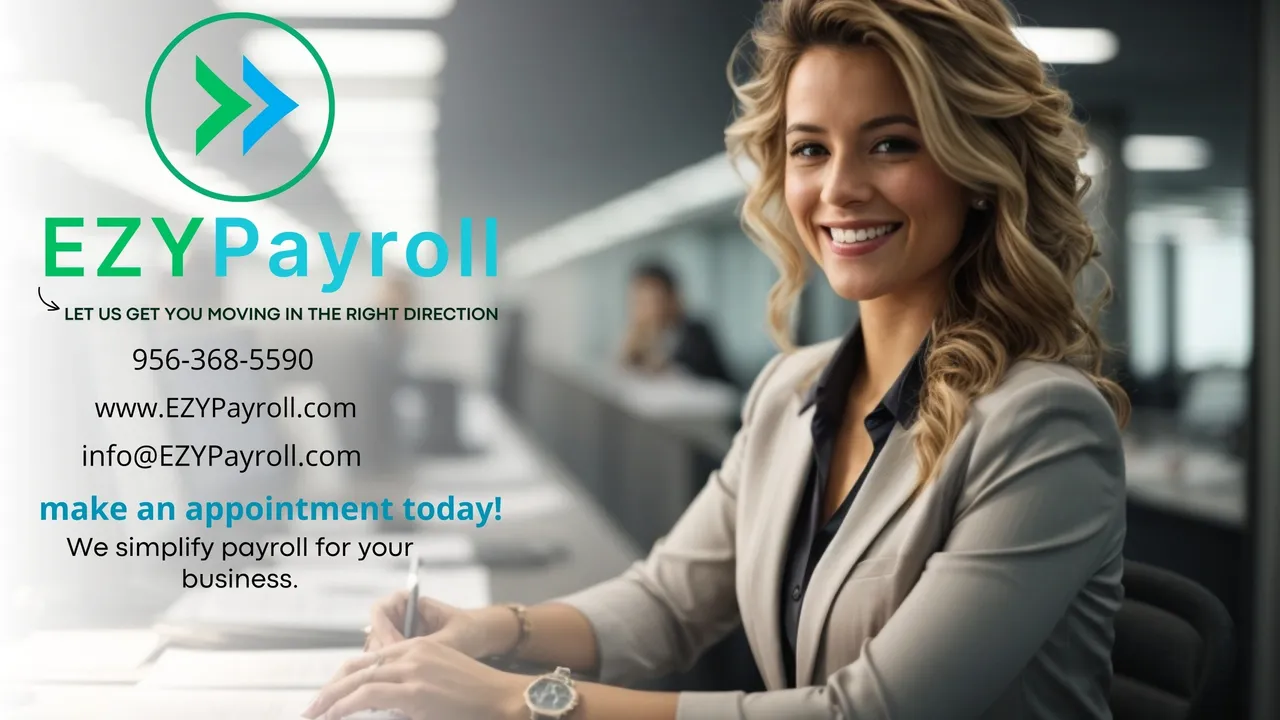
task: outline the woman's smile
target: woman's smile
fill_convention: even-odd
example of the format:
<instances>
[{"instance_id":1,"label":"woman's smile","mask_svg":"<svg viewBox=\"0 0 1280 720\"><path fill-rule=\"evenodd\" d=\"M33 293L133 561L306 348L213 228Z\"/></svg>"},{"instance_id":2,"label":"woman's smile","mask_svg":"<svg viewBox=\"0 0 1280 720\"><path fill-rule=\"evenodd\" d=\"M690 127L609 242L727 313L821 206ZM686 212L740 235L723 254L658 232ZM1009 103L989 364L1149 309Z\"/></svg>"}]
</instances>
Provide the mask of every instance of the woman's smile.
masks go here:
<instances>
[{"instance_id":1,"label":"woman's smile","mask_svg":"<svg viewBox=\"0 0 1280 720\"><path fill-rule=\"evenodd\" d=\"M857 257L869 254L897 238L904 224L900 222L887 222L875 224L859 223L855 225L837 226L820 226L820 232L830 252L839 257Z\"/></svg>"}]
</instances>

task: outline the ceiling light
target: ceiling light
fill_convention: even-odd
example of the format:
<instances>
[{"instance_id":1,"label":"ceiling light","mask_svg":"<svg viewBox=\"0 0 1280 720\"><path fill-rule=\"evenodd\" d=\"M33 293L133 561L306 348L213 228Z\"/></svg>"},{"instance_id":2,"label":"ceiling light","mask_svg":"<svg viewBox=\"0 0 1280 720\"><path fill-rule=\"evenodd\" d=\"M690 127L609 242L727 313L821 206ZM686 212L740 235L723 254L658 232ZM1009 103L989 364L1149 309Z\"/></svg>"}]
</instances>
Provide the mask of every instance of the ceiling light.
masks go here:
<instances>
[{"instance_id":1,"label":"ceiling light","mask_svg":"<svg viewBox=\"0 0 1280 720\"><path fill-rule=\"evenodd\" d=\"M335 194L359 207L376 202L383 206L404 206L409 207L428 198L434 189L431 185L422 184L414 186L407 186L403 185L377 190L370 189L353 191L349 190L336 190Z\"/></svg>"},{"instance_id":2,"label":"ceiling light","mask_svg":"<svg viewBox=\"0 0 1280 720\"><path fill-rule=\"evenodd\" d=\"M418 194L406 192L396 192L377 197L353 195L338 194L344 202L359 212L373 217L380 227L389 221L391 217L419 212L420 207L434 200L428 190ZM404 230L409 228L398 228Z\"/></svg>"},{"instance_id":3,"label":"ceiling light","mask_svg":"<svg viewBox=\"0 0 1280 720\"><path fill-rule=\"evenodd\" d=\"M434 167L438 156L433 146L409 141L405 139L385 139L381 142L372 142L372 138L358 137L353 138L334 136L322 162L322 167L332 171L354 171L367 174L389 166L419 169Z\"/></svg>"},{"instance_id":4,"label":"ceiling light","mask_svg":"<svg viewBox=\"0 0 1280 720\"><path fill-rule=\"evenodd\" d=\"M1080 172L1089 177L1096 177L1104 171L1104 161L1101 150L1095 145L1090 142L1085 156L1081 159L1079 164Z\"/></svg>"},{"instance_id":5,"label":"ceiling light","mask_svg":"<svg viewBox=\"0 0 1280 720\"><path fill-rule=\"evenodd\" d=\"M432 19L444 17L451 13L456 5L455 0L218 0L226 10L256 12L270 15L290 17L347 17L413 19Z\"/></svg>"},{"instance_id":6,"label":"ceiling light","mask_svg":"<svg viewBox=\"0 0 1280 720\"><path fill-rule=\"evenodd\" d=\"M1020 41L1031 50L1046 64L1098 64L1108 62L1118 54L1119 41L1115 34L1109 30L1095 28L1014 27L1013 31Z\"/></svg>"},{"instance_id":7,"label":"ceiling light","mask_svg":"<svg viewBox=\"0 0 1280 720\"><path fill-rule=\"evenodd\" d=\"M402 167L370 167L347 171L338 179L339 183L378 192L391 187L407 184L419 185L428 184L434 184L434 174L429 167Z\"/></svg>"},{"instance_id":8,"label":"ceiling light","mask_svg":"<svg viewBox=\"0 0 1280 720\"><path fill-rule=\"evenodd\" d=\"M427 78L437 75L444 66L446 55L445 45L438 34L422 30L385 30L313 29L303 33L322 58L331 76L338 78ZM273 29L251 31L246 40L246 53L267 76L313 78L316 74L315 64L309 53L298 51L298 43L291 35Z\"/></svg>"},{"instance_id":9,"label":"ceiling light","mask_svg":"<svg viewBox=\"0 0 1280 720\"><path fill-rule=\"evenodd\" d=\"M437 155L432 147L399 143L376 144L360 140L351 143L344 138L340 143L336 141L331 145L320 165L328 172L367 174L375 173L388 166L399 168L411 168L417 170L430 170L435 166Z\"/></svg>"},{"instance_id":10,"label":"ceiling light","mask_svg":"<svg viewBox=\"0 0 1280 720\"><path fill-rule=\"evenodd\" d=\"M1210 166L1212 153L1208 142L1201 138L1191 136L1136 135L1125 138L1123 146L1123 159L1126 166L1132 171L1190 171L1201 170Z\"/></svg>"},{"instance_id":11,"label":"ceiling light","mask_svg":"<svg viewBox=\"0 0 1280 720\"><path fill-rule=\"evenodd\" d=\"M371 192L381 192L403 185L410 185L417 187L426 184L434 185L432 169L426 166L414 166L392 165L381 167L368 166L358 167L339 165L334 167L326 167L325 172L333 176L332 183L336 187L364 190Z\"/></svg>"}]
</instances>

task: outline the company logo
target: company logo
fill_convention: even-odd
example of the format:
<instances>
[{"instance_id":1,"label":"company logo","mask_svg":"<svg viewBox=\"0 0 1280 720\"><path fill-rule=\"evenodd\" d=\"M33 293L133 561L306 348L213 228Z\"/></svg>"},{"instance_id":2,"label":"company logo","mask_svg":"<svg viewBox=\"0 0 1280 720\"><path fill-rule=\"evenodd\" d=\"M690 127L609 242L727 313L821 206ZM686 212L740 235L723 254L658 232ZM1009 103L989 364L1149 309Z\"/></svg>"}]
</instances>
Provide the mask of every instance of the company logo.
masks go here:
<instances>
[{"instance_id":1,"label":"company logo","mask_svg":"<svg viewBox=\"0 0 1280 720\"><path fill-rule=\"evenodd\" d=\"M295 186L317 165L328 144L333 128L336 105L332 80L320 54L300 32L278 19L255 13L237 12L217 15L202 20L181 31L161 53L154 66L147 85L145 108L146 123L152 146L165 167L185 186L212 199L236 202L251 202L270 198ZM301 138L314 144L308 160L283 168L279 159L297 155L291 135L270 132L295 110L324 114L322 138ZM242 161L256 145L276 142L278 137L283 151L273 153L271 166L252 165L252 170L237 177L250 177L261 186L245 189L208 170L207 159L224 168L238 159ZM272 58L288 60L293 71L285 78L270 78L232 42L251 34L271 40ZM324 88L324 96L317 94L299 101L286 80L301 88ZM235 78L226 69L239 63L239 89L223 78ZM238 143L233 143L227 130L244 119ZM206 114L204 109L211 98L215 108ZM198 108L198 116L192 116L193 106ZM238 57L227 57L234 48ZM195 85L190 83L194 67Z\"/></svg>"},{"instance_id":2,"label":"company logo","mask_svg":"<svg viewBox=\"0 0 1280 720\"><path fill-rule=\"evenodd\" d=\"M196 58L196 78L199 85L218 103L218 107L195 131L195 149L197 156L213 140L246 111L251 108L251 104L213 72L201 58ZM271 129L297 107L297 103L283 92L257 69L247 57L243 57L243 81L267 106L243 129L242 154L246 154Z\"/></svg>"},{"instance_id":3,"label":"company logo","mask_svg":"<svg viewBox=\"0 0 1280 720\"><path fill-rule=\"evenodd\" d=\"M334 86L322 59L305 37L281 21L256 13L228 13L207 18L183 30L161 53L153 69L146 90L146 125L155 153L176 179L201 195L224 201L249 202L269 198L293 187L316 166L334 131ZM476 230L470 217L462 218L456 240L449 241L440 233L419 228L390 228L334 232L266 226L270 239L246 213L171 218L119 212L96 217L72 215L45 218L45 277L85 277L90 271L98 277L141 277L145 271L138 254L128 251L137 238L153 259L157 251L169 253L168 267L146 269L183 278L187 253L205 229L204 243L212 231L213 276L226 278L232 266L258 254L257 268L268 248L267 269L277 278L307 278L321 255L331 278L319 288L326 294L340 290L351 272L368 271L372 277L383 277L384 255L402 255L407 268L417 277L430 278L444 274L454 252L461 277L474 276ZM497 220L491 216L483 221L484 277L498 276ZM295 121L291 133L273 129L287 117ZM262 186L246 193L241 183L257 182Z\"/></svg>"}]
</instances>

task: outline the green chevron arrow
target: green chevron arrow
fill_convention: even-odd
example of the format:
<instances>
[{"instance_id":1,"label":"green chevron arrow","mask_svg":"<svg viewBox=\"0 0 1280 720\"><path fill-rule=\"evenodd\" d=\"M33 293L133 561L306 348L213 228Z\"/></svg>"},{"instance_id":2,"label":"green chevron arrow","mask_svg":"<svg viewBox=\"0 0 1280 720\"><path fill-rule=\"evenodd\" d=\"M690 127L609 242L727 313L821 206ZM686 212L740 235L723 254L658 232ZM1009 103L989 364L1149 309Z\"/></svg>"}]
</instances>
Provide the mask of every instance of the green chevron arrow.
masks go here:
<instances>
[{"instance_id":1,"label":"green chevron arrow","mask_svg":"<svg viewBox=\"0 0 1280 720\"><path fill-rule=\"evenodd\" d=\"M242 114L251 107L250 102L246 100L217 76L198 56L196 62L196 78L199 85L220 105L196 130L196 151L197 155L218 135Z\"/></svg>"}]
</instances>

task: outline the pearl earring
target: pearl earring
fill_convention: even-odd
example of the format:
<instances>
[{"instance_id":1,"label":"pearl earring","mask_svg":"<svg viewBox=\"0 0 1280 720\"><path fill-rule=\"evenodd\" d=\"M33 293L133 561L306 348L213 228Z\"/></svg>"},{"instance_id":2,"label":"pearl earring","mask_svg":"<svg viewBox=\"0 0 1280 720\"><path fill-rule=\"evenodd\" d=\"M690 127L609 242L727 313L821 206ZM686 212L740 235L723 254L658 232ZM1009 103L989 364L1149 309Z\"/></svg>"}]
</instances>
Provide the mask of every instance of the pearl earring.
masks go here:
<instances>
[{"instance_id":1,"label":"pearl earring","mask_svg":"<svg viewBox=\"0 0 1280 720\"><path fill-rule=\"evenodd\" d=\"M972 204L972 208L979 210L986 210L989 206L989 201L985 198L979 198L974 200Z\"/></svg>"}]
</instances>

